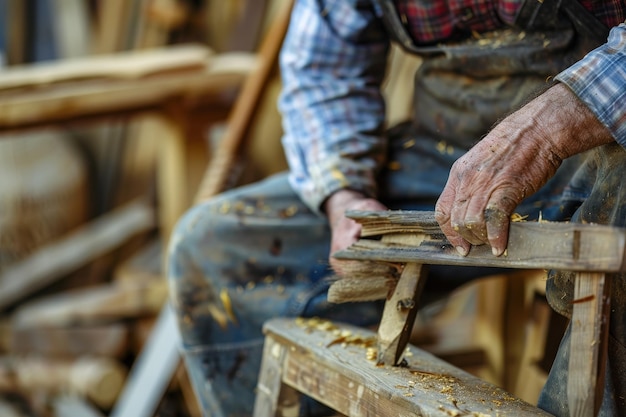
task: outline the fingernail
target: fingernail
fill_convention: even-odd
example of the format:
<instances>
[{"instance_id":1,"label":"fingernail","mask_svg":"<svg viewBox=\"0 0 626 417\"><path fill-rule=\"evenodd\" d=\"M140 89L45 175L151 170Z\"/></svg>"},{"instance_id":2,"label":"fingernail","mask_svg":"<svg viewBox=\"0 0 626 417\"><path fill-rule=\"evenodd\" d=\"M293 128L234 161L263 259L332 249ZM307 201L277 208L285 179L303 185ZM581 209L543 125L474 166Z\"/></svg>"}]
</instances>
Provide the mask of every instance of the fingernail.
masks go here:
<instances>
[{"instance_id":1,"label":"fingernail","mask_svg":"<svg viewBox=\"0 0 626 417\"><path fill-rule=\"evenodd\" d=\"M498 256L500 255L500 251L497 248L493 247L492 248L492 253L494 256Z\"/></svg>"},{"instance_id":2,"label":"fingernail","mask_svg":"<svg viewBox=\"0 0 626 417\"><path fill-rule=\"evenodd\" d=\"M468 251L464 248L460 246L457 246L456 249L457 251L460 255L465 257L468 253Z\"/></svg>"}]
</instances>

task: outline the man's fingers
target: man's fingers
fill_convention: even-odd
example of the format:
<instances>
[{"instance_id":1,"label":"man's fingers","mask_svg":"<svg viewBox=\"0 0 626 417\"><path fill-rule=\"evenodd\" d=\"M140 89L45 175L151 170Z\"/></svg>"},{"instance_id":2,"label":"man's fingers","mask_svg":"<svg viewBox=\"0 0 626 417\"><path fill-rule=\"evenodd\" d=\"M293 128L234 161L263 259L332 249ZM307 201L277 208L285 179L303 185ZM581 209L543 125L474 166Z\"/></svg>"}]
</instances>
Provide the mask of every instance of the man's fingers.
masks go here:
<instances>
[{"instance_id":1,"label":"man's fingers","mask_svg":"<svg viewBox=\"0 0 626 417\"><path fill-rule=\"evenodd\" d=\"M511 216L519 201L510 198L511 193L501 191L493 194L489 202L486 206L484 213L488 238L488 242L492 248L494 255L499 256L503 254L507 246L510 221Z\"/></svg>"},{"instance_id":2,"label":"man's fingers","mask_svg":"<svg viewBox=\"0 0 626 417\"><path fill-rule=\"evenodd\" d=\"M483 193L474 193L473 197L462 197L458 199L453 199L447 194L443 194L436 206L436 219L440 225L441 230L462 255L466 255L472 245L490 244L494 255L499 256L503 254L507 246L510 217L517 204L515 200L507 197L510 193L501 190L495 192L490 196Z\"/></svg>"},{"instance_id":3,"label":"man's fingers","mask_svg":"<svg viewBox=\"0 0 626 417\"><path fill-rule=\"evenodd\" d=\"M479 245L487 243L487 232L484 223L484 218L481 210L477 208L482 203L479 198L475 197L472 198L461 195L453 202L451 211L450 220L451 228L466 241L473 245Z\"/></svg>"},{"instance_id":4,"label":"man's fingers","mask_svg":"<svg viewBox=\"0 0 626 417\"><path fill-rule=\"evenodd\" d=\"M451 224L450 219L451 216L447 210L451 205L446 203L446 196L443 193L436 205L435 210L435 219L439 224L442 231L446 236L448 240L462 256L466 256L469 252L471 244L467 241L459 234L454 230Z\"/></svg>"}]
</instances>

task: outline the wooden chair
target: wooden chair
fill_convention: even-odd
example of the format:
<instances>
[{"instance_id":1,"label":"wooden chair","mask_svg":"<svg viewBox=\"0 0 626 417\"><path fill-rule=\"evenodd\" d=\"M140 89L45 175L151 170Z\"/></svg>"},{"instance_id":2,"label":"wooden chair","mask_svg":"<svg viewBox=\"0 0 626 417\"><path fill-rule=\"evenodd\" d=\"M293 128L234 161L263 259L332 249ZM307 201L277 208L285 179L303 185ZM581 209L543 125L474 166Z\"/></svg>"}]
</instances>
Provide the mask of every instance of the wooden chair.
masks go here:
<instances>
[{"instance_id":1,"label":"wooden chair","mask_svg":"<svg viewBox=\"0 0 626 417\"><path fill-rule=\"evenodd\" d=\"M312 397L340 413L350 416L375 415L400 415L451 416L458 415L539 416L548 414L488 383L470 375L411 345L405 355L408 367L377 365L374 351L379 345L386 326L394 325L384 314L376 338L372 332L337 323L309 321L300 319L275 319L265 324L266 342L255 407L255 416L290 415L297 409L299 392ZM351 247L335 256L344 259L398 263L406 266L413 264L444 264L466 266L489 266L523 269L556 269L574 271L576 276L573 310L568 391L568 400L571 417L595 416L601 402L608 332L609 281L604 274L624 271L624 251L626 247L626 230L607 226L584 224L536 222L511 222L507 254L495 258L487 247L474 247L468 257L460 257L445 239L430 213L410 212L373 212L368 213L352 213L354 219L362 223L364 237ZM386 303L390 303L406 275L402 274L393 296ZM383 235L384 239L369 239Z\"/></svg>"}]
</instances>

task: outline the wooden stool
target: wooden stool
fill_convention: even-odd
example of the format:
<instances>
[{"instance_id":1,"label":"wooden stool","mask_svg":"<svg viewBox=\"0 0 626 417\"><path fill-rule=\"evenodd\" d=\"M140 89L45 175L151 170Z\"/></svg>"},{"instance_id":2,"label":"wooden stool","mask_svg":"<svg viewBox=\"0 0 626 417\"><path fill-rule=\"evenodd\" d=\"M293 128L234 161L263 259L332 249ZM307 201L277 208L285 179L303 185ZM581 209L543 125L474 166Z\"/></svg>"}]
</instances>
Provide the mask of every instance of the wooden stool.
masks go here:
<instances>
[{"instance_id":1,"label":"wooden stool","mask_svg":"<svg viewBox=\"0 0 626 417\"><path fill-rule=\"evenodd\" d=\"M336 258L400 265L401 275L388 292L380 291L387 300L376 338L362 329L348 328L330 323L321 324L322 333L310 321L299 327L295 321L270 321L265 328L267 341L258 388L255 416L290 415L299 403L294 398L294 388L349 416L374 415L475 416L498 415L547 415L541 411L493 386L415 348L404 354L408 367L381 366L381 353L372 353L379 361L368 361L365 347L396 346L403 348L406 330L412 328L416 304L406 302L418 300L421 265L433 264L528 269L552 269L573 271L575 276L567 395L571 417L586 417L596 415L602 399L608 334L610 281L604 276L608 272L625 271L626 230L615 227L585 224L538 222L511 222L507 252L499 257L492 256L489 246L473 247L468 257L460 257L445 238L431 213L399 211L379 212L352 212L347 215L362 224L362 238L348 249L336 254ZM329 301L340 291L353 292L364 286L361 276L357 282L329 292ZM386 355L382 363L399 364L398 355L394 362ZM358 345L364 358L359 358L353 345ZM370 284L367 297L374 293ZM389 333L396 338L390 341ZM396 333L403 328L403 334Z\"/></svg>"},{"instance_id":2,"label":"wooden stool","mask_svg":"<svg viewBox=\"0 0 626 417\"><path fill-rule=\"evenodd\" d=\"M316 319L280 319L269 320L264 327L266 337L254 413L257 417L298 415L300 392L327 405L339 413L349 416L496 416L551 416L547 413L512 396L508 392L455 367L422 350L409 345L405 356L407 367L377 366L372 350L376 345L376 334L362 328Z\"/></svg>"}]
</instances>

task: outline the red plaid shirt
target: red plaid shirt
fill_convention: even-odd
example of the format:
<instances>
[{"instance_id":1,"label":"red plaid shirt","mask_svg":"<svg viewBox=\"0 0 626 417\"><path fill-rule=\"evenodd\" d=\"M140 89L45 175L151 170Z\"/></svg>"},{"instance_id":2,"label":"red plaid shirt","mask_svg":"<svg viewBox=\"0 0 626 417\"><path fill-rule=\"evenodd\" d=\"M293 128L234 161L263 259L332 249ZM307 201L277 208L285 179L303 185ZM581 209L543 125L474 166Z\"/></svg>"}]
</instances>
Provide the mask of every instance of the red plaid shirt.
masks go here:
<instances>
[{"instance_id":1,"label":"red plaid shirt","mask_svg":"<svg viewBox=\"0 0 626 417\"><path fill-rule=\"evenodd\" d=\"M412 0L397 0L396 3L398 11L404 22L408 24L408 29L417 43L429 43L449 39L459 32L475 31L479 33L495 29L508 24L512 24L523 0L501 0L497 1L477 0L420 1ZM609 0L605 1L593 0L580 0L581 4L609 28L622 23L626 7L623 0Z\"/></svg>"}]
</instances>

